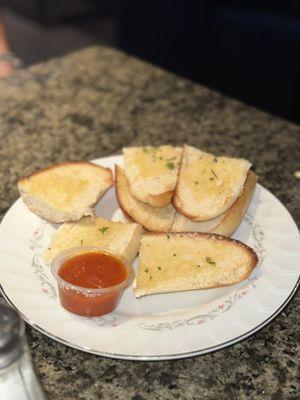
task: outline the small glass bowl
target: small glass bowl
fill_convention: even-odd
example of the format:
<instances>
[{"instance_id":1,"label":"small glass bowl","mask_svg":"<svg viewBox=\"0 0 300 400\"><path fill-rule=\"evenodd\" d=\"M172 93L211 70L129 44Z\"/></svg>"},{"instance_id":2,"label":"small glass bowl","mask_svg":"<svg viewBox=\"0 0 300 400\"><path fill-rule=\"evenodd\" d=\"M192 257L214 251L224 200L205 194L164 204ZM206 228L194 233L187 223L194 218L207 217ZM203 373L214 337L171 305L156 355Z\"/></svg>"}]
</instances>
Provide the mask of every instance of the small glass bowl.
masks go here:
<instances>
[{"instance_id":1,"label":"small glass bowl","mask_svg":"<svg viewBox=\"0 0 300 400\"><path fill-rule=\"evenodd\" d=\"M58 254L53 260L51 264L51 272L57 282L59 295L62 306L69 311L78 315L89 317L101 316L114 310L118 304L124 289L129 286L133 279L134 271L131 264L123 257L116 253L109 251L103 247L80 246L66 250ZM65 261L81 254L90 253L92 252L103 253L118 259L122 262L126 269L126 278L120 283L111 287L95 289L91 288L86 288L74 285L61 278L58 273L61 266Z\"/></svg>"}]
</instances>

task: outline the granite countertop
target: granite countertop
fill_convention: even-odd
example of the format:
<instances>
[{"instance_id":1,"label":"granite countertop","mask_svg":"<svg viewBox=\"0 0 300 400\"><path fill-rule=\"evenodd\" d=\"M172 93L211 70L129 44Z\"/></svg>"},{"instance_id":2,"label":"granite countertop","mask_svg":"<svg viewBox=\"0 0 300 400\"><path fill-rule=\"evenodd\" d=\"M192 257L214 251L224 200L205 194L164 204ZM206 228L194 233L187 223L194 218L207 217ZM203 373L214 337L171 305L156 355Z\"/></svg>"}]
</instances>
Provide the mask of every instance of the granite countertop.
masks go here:
<instances>
[{"instance_id":1,"label":"granite countertop","mask_svg":"<svg viewBox=\"0 0 300 400\"><path fill-rule=\"evenodd\" d=\"M294 178L294 171L300 168L300 127L262 112L137 60L122 53L102 47L83 50L25 70L6 80L0 82L0 172L2 187L0 198L1 218L18 196L16 182L18 178L55 162L96 158L120 152L123 145L132 145L172 143L178 145L188 143L213 152L245 157L252 160L262 185L269 189L284 203L299 225L300 221L300 181ZM300 397L299 374L299 314L300 298L299 292L279 316L255 335L234 346L206 355L183 360L159 362L134 362L113 360L95 356L61 345L27 326L28 341L37 372L50 399L203 399L294 399Z\"/></svg>"}]
</instances>

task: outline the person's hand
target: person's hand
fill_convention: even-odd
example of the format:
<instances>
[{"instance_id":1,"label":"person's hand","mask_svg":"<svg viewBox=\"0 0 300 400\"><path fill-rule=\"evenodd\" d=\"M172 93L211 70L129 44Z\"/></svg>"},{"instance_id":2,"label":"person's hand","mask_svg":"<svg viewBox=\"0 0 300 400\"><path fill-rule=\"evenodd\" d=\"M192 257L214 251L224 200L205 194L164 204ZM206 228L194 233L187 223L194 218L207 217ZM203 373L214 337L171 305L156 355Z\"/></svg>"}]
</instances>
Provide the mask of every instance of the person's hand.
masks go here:
<instances>
[{"instance_id":1,"label":"person's hand","mask_svg":"<svg viewBox=\"0 0 300 400\"><path fill-rule=\"evenodd\" d=\"M14 72L14 68L11 62L6 60L1 60L1 55L4 55L9 53L10 51L10 47L7 39L5 30L4 25L1 20L1 17L0 20L0 79L6 77L10 75Z\"/></svg>"},{"instance_id":2,"label":"person's hand","mask_svg":"<svg viewBox=\"0 0 300 400\"><path fill-rule=\"evenodd\" d=\"M10 76L14 71L14 69L11 64L5 61L0 62L0 79L3 78Z\"/></svg>"}]
</instances>

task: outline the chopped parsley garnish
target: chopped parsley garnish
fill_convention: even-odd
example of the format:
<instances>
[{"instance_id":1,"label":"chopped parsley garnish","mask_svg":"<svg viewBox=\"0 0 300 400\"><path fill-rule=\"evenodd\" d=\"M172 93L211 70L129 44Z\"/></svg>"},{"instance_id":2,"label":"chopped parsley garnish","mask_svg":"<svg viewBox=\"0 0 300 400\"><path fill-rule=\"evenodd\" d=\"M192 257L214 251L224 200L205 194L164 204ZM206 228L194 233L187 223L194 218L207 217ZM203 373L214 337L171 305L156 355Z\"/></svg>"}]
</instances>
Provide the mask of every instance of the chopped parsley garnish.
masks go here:
<instances>
[{"instance_id":1,"label":"chopped parsley garnish","mask_svg":"<svg viewBox=\"0 0 300 400\"><path fill-rule=\"evenodd\" d=\"M147 154L149 153L149 149L147 147L143 147L143 151L146 155Z\"/></svg>"},{"instance_id":2,"label":"chopped parsley garnish","mask_svg":"<svg viewBox=\"0 0 300 400\"><path fill-rule=\"evenodd\" d=\"M197 263L197 267L200 267L202 265L198 264Z\"/></svg>"},{"instance_id":3,"label":"chopped parsley garnish","mask_svg":"<svg viewBox=\"0 0 300 400\"><path fill-rule=\"evenodd\" d=\"M159 266L156 267L158 268L156 269L161 270L161 267Z\"/></svg>"},{"instance_id":4,"label":"chopped parsley garnish","mask_svg":"<svg viewBox=\"0 0 300 400\"><path fill-rule=\"evenodd\" d=\"M105 234L109 229L109 227L101 227L103 228L99 228L99 231L103 234Z\"/></svg>"},{"instance_id":5,"label":"chopped parsley garnish","mask_svg":"<svg viewBox=\"0 0 300 400\"><path fill-rule=\"evenodd\" d=\"M199 181L194 181L194 184L197 185L199 184Z\"/></svg>"},{"instance_id":6,"label":"chopped parsley garnish","mask_svg":"<svg viewBox=\"0 0 300 400\"><path fill-rule=\"evenodd\" d=\"M211 169L211 171L215 178L217 178L217 176L213 169Z\"/></svg>"},{"instance_id":7,"label":"chopped parsley garnish","mask_svg":"<svg viewBox=\"0 0 300 400\"><path fill-rule=\"evenodd\" d=\"M208 179L212 181L214 180L214 177L212 177L210 178Z\"/></svg>"},{"instance_id":8,"label":"chopped parsley garnish","mask_svg":"<svg viewBox=\"0 0 300 400\"><path fill-rule=\"evenodd\" d=\"M82 247L83 244L83 240L81 239L80 244Z\"/></svg>"},{"instance_id":9,"label":"chopped parsley garnish","mask_svg":"<svg viewBox=\"0 0 300 400\"><path fill-rule=\"evenodd\" d=\"M175 168L175 166L173 162L168 162L167 164L166 162L166 167L171 170L174 170Z\"/></svg>"},{"instance_id":10,"label":"chopped parsley garnish","mask_svg":"<svg viewBox=\"0 0 300 400\"><path fill-rule=\"evenodd\" d=\"M173 256L174 258L176 255L176 253L174 253Z\"/></svg>"},{"instance_id":11,"label":"chopped parsley garnish","mask_svg":"<svg viewBox=\"0 0 300 400\"><path fill-rule=\"evenodd\" d=\"M214 158L214 161L215 163L219 161L218 160L217 158Z\"/></svg>"},{"instance_id":12,"label":"chopped parsley garnish","mask_svg":"<svg viewBox=\"0 0 300 400\"><path fill-rule=\"evenodd\" d=\"M208 263L212 265L216 265L216 262L211 259L210 257L206 257L205 259L207 263Z\"/></svg>"},{"instance_id":13,"label":"chopped parsley garnish","mask_svg":"<svg viewBox=\"0 0 300 400\"><path fill-rule=\"evenodd\" d=\"M152 276L149 276L149 279L152 280Z\"/></svg>"},{"instance_id":14,"label":"chopped parsley garnish","mask_svg":"<svg viewBox=\"0 0 300 400\"><path fill-rule=\"evenodd\" d=\"M170 239L170 235L167 235L167 239Z\"/></svg>"},{"instance_id":15,"label":"chopped parsley garnish","mask_svg":"<svg viewBox=\"0 0 300 400\"><path fill-rule=\"evenodd\" d=\"M143 271L146 273L150 272L149 271L149 269L147 268Z\"/></svg>"}]
</instances>

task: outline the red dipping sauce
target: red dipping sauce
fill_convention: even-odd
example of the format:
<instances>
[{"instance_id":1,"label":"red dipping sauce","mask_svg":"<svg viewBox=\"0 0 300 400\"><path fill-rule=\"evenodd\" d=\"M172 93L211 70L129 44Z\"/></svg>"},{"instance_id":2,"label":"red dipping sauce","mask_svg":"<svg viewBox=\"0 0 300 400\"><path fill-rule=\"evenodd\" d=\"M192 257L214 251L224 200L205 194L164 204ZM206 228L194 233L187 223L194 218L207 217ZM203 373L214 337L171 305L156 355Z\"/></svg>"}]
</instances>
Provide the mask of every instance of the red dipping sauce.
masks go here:
<instances>
[{"instance_id":1,"label":"red dipping sauce","mask_svg":"<svg viewBox=\"0 0 300 400\"><path fill-rule=\"evenodd\" d=\"M132 268L128 266L125 260L113 254L94 248L78 248L68 250L55 258L52 264L52 272L58 283L59 294L61 302L64 308L76 314L89 317L102 315L111 312L117 305L122 294L123 290L130 280L132 273Z\"/></svg>"}]
</instances>

